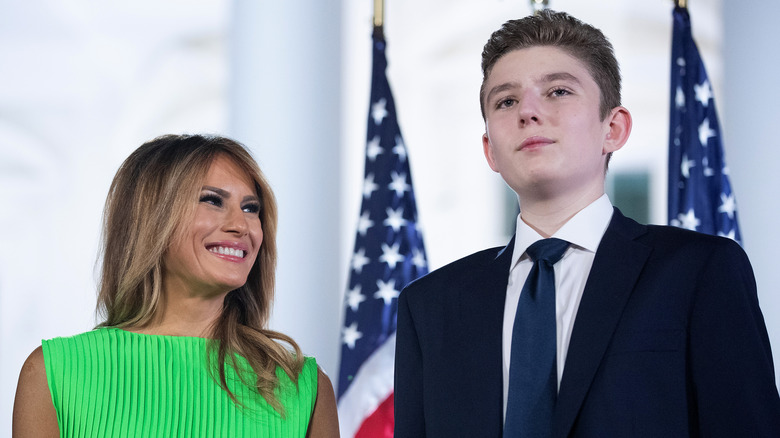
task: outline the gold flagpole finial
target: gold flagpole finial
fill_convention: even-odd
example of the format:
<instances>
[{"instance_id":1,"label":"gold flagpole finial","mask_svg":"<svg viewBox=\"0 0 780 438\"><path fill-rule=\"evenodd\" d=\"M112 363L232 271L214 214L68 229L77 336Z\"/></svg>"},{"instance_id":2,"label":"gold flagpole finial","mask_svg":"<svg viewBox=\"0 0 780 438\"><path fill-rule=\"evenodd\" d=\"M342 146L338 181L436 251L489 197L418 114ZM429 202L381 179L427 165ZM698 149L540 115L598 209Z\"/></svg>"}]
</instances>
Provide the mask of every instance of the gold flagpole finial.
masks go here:
<instances>
[{"instance_id":1,"label":"gold flagpole finial","mask_svg":"<svg viewBox=\"0 0 780 438\"><path fill-rule=\"evenodd\" d=\"M547 9L548 7L549 0L530 0L535 15L536 14L543 9Z\"/></svg>"},{"instance_id":2,"label":"gold flagpole finial","mask_svg":"<svg viewBox=\"0 0 780 438\"><path fill-rule=\"evenodd\" d=\"M687 0L674 0L675 3L677 7L682 8L687 8Z\"/></svg>"},{"instance_id":3,"label":"gold flagpole finial","mask_svg":"<svg viewBox=\"0 0 780 438\"><path fill-rule=\"evenodd\" d=\"M374 0L374 9L373 24L375 28L379 28L383 27L384 15L384 0Z\"/></svg>"}]
</instances>

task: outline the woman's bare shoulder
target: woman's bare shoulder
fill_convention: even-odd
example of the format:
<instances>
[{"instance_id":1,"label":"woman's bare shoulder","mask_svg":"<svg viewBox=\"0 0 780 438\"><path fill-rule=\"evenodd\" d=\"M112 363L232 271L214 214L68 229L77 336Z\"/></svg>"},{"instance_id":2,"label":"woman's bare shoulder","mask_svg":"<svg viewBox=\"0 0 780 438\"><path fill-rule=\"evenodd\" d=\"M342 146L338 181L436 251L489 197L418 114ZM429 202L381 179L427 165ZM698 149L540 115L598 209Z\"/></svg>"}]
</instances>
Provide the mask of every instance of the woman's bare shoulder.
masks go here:
<instances>
[{"instance_id":1,"label":"woman's bare shoulder","mask_svg":"<svg viewBox=\"0 0 780 438\"><path fill-rule=\"evenodd\" d=\"M42 347L40 345L28 356L21 369L14 402L12 434L12 438L39 437L59 437L57 418L48 384Z\"/></svg>"}]
</instances>

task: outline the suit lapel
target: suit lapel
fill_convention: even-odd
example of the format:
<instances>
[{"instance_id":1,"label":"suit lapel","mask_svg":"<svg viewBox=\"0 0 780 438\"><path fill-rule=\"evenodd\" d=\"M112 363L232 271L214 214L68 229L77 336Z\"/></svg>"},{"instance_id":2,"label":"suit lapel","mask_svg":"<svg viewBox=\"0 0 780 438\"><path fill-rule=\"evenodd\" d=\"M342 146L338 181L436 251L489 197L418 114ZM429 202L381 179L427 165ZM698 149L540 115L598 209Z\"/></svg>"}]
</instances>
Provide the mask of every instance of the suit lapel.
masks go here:
<instances>
[{"instance_id":1,"label":"suit lapel","mask_svg":"<svg viewBox=\"0 0 780 438\"><path fill-rule=\"evenodd\" d=\"M616 208L611 222L597 250L576 317L568 351L555 412L553 436L558 438L568 436L620 318L623 310L651 250L652 249L633 240L645 232L646 227L624 217Z\"/></svg>"},{"instance_id":2,"label":"suit lapel","mask_svg":"<svg viewBox=\"0 0 780 438\"><path fill-rule=\"evenodd\" d=\"M503 428L503 389L502 344L503 316L509 271L515 238L494 257L489 260L468 280L460 287L459 314L464 329L461 333L464 351L468 353L464 359L470 363L464 365L474 373L472 377L474 384L471 398L475 401L473 414L474 418L480 418L481 430L463 431L465 436L472 432L479 436L500 436ZM472 388L469 384L461 388Z\"/></svg>"}]
</instances>

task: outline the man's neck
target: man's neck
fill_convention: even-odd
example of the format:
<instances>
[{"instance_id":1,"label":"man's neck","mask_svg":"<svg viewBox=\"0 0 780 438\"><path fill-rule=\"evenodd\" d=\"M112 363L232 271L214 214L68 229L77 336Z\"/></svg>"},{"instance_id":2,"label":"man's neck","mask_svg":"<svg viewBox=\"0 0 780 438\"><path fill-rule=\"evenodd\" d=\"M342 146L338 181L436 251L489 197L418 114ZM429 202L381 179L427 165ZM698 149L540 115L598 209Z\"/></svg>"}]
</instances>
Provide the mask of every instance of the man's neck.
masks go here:
<instances>
[{"instance_id":1,"label":"man's neck","mask_svg":"<svg viewBox=\"0 0 780 438\"><path fill-rule=\"evenodd\" d=\"M530 227L546 238L553 235L573 217L583 209L604 195L603 185L602 188L579 193L572 196L560 196L548 198L521 198L521 213L520 218Z\"/></svg>"}]
</instances>

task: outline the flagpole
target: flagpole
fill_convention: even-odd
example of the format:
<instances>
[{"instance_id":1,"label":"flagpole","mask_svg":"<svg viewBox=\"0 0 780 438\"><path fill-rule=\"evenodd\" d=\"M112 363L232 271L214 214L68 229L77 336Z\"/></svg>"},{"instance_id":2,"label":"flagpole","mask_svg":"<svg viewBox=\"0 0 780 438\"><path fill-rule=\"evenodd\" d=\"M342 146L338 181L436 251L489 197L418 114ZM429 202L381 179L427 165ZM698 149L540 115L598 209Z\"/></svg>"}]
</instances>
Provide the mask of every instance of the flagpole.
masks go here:
<instances>
[{"instance_id":1,"label":"flagpole","mask_svg":"<svg viewBox=\"0 0 780 438\"><path fill-rule=\"evenodd\" d=\"M541 10L546 9L548 8L549 0L530 0L533 11L534 9L534 14L538 14Z\"/></svg>"},{"instance_id":2,"label":"flagpole","mask_svg":"<svg viewBox=\"0 0 780 438\"><path fill-rule=\"evenodd\" d=\"M374 0L374 12L373 19L374 33L375 37L378 37L383 40L384 38L383 32L384 12L384 0Z\"/></svg>"}]
</instances>

